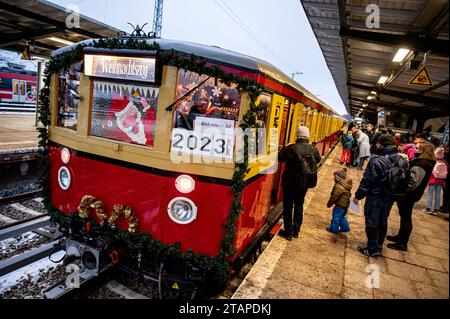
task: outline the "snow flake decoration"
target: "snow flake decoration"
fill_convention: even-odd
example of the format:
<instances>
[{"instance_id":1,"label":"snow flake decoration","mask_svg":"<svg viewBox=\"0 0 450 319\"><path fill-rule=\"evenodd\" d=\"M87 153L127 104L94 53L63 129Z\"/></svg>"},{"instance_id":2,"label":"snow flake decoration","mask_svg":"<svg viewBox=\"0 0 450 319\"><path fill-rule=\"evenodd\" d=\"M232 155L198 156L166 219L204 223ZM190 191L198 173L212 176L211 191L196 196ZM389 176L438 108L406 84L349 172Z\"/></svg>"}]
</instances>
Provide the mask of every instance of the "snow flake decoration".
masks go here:
<instances>
[{"instance_id":1,"label":"snow flake decoration","mask_svg":"<svg viewBox=\"0 0 450 319\"><path fill-rule=\"evenodd\" d=\"M196 85L197 87L197 83L196 82L192 82L188 84L187 87L189 91L195 87Z\"/></svg>"},{"instance_id":2,"label":"snow flake decoration","mask_svg":"<svg viewBox=\"0 0 450 319\"><path fill-rule=\"evenodd\" d=\"M213 96L218 97L222 94L222 92L221 88L217 87L214 87L213 91L212 89Z\"/></svg>"}]
</instances>

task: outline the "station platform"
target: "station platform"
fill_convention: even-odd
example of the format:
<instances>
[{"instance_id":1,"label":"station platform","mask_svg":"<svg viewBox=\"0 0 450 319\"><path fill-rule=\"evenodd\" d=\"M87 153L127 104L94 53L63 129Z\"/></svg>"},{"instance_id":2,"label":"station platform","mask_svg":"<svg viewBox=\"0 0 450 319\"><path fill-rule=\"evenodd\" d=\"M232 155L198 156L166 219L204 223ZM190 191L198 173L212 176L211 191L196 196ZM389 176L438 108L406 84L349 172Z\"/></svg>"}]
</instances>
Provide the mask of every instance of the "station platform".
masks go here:
<instances>
[{"instance_id":1,"label":"station platform","mask_svg":"<svg viewBox=\"0 0 450 319\"><path fill-rule=\"evenodd\" d=\"M38 146L38 133L35 124L35 114L6 114L0 113L0 150L6 150L28 148L33 148Z\"/></svg>"},{"instance_id":2,"label":"station platform","mask_svg":"<svg viewBox=\"0 0 450 319\"><path fill-rule=\"evenodd\" d=\"M310 298L331 299L347 298L366 299L449 298L449 223L444 218L444 214L437 216L428 215L424 212L426 195L415 206L413 217L413 230L406 253L387 248L385 243L382 253L382 257L374 258L364 256L356 250L357 246L366 244L364 217L362 210L358 215L349 211L348 216L351 232L344 234L335 235L326 231L331 219L331 210L326 205L334 183L333 172L341 166L339 162L341 148L338 144L320 170L318 186L314 189L309 191L305 200L303 225L299 237L289 241L277 235L273 238L235 292L231 298L254 299L306 299ZM399 215L395 203L389 218L389 235L395 235L399 225ZM349 172L353 182L352 195L356 191L364 171L351 168Z\"/></svg>"}]
</instances>

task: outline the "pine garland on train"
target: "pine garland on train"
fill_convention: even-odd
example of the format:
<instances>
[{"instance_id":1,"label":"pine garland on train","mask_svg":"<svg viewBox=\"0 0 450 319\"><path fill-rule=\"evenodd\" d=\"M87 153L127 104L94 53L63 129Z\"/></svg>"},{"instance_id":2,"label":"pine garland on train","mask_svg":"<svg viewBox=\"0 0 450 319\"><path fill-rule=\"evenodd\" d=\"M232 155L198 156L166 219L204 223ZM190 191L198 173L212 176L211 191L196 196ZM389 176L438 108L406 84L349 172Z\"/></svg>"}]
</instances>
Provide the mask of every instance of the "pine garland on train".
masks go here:
<instances>
[{"instance_id":1,"label":"pine garland on train","mask_svg":"<svg viewBox=\"0 0 450 319\"><path fill-rule=\"evenodd\" d=\"M155 41L151 44L134 38L123 39L112 38L95 40L88 44L79 44L73 49L52 58L46 67L43 80L44 86L40 91L38 113L39 111L39 120L44 126L38 128L39 134L39 160L41 171L39 182L42 189L42 195L52 221L60 225L64 225L74 218L82 219L74 213L66 216L51 205L50 196L49 174L50 170L49 157L48 130L50 123L50 83L52 74L70 66L74 62L81 60L84 48L89 47L109 49L128 49L157 51L159 59L163 65L169 65L203 74L217 78L226 84L236 83L239 90L248 92L250 100L250 106L239 125L241 129L258 128L257 119L258 108L256 101L262 91L260 85L254 80L241 78L233 74L226 73L217 66L207 66L205 61L199 57L193 55L183 56L173 51L161 51L159 46ZM236 253L233 248L233 244L235 236L235 224L243 209L241 200L244 187L244 178L248 170L248 149L252 146L245 135L244 162L235 164L235 171L233 175L231 189L233 196L231 211L224 226L224 234L219 255L212 257L206 256L195 253L191 250L180 252L180 243L166 245L145 233L125 231L115 232L116 238L129 243L140 243L151 253L157 256L163 255L169 259L190 261L214 273L214 280L219 286L223 286L227 281L231 266L228 259ZM97 221L90 216L82 220L98 226ZM102 208L102 203L97 203L98 207Z\"/></svg>"}]
</instances>

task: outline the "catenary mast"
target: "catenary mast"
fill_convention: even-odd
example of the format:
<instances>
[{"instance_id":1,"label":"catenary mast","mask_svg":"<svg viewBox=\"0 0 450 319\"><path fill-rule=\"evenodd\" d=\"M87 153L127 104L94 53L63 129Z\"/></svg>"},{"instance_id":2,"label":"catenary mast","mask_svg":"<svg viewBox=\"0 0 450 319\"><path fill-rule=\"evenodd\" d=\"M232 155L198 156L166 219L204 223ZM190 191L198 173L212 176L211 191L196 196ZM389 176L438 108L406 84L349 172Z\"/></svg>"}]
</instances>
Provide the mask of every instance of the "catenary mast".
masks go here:
<instances>
[{"instance_id":1,"label":"catenary mast","mask_svg":"<svg viewBox=\"0 0 450 319\"><path fill-rule=\"evenodd\" d=\"M163 0L155 0L155 5L153 21L153 31L155 35L155 37L161 37L162 24L163 4Z\"/></svg>"}]
</instances>

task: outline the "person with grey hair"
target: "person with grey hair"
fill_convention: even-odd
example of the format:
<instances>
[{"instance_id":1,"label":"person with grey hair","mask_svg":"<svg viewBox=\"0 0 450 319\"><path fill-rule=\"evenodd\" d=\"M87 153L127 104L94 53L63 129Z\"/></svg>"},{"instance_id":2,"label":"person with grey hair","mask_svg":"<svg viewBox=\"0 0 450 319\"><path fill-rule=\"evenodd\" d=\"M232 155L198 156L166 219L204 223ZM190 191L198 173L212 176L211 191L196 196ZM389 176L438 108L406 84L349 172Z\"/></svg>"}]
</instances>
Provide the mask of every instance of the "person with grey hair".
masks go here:
<instances>
[{"instance_id":1,"label":"person with grey hair","mask_svg":"<svg viewBox=\"0 0 450 319\"><path fill-rule=\"evenodd\" d=\"M299 126L297 129L297 138L296 143L283 147L278 155L278 159L281 163L285 162L285 169L282 177L283 197L283 207L284 229L278 234L288 240L292 240L292 237L297 238L303 221L303 207L304 199L309 188L315 187L317 182L317 165L321 162L321 157L317 148L309 143L310 132L307 126ZM294 214L291 213L294 208Z\"/></svg>"},{"instance_id":2,"label":"person with grey hair","mask_svg":"<svg viewBox=\"0 0 450 319\"><path fill-rule=\"evenodd\" d=\"M370 147L369 136L362 131L362 130L355 128L351 129L356 133L356 141L358 145L359 149L358 162L358 166L357 166L359 170L362 170L365 162L370 156Z\"/></svg>"}]
</instances>

